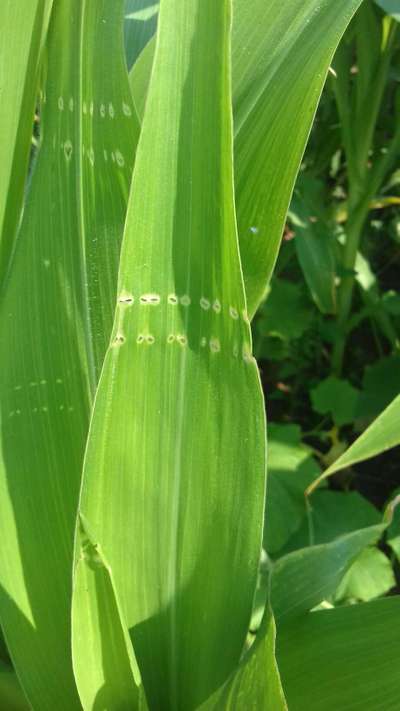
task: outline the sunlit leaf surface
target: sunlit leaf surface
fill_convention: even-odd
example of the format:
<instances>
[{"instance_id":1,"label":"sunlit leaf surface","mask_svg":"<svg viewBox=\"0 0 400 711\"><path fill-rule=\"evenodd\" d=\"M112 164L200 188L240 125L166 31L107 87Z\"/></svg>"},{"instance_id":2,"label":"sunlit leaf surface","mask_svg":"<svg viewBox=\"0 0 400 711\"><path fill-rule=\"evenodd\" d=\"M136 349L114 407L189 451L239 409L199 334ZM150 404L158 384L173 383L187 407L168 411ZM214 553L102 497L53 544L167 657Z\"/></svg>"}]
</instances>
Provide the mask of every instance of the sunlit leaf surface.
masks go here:
<instances>
[{"instance_id":1,"label":"sunlit leaf surface","mask_svg":"<svg viewBox=\"0 0 400 711\"><path fill-rule=\"evenodd\" d=\"M277 257L286 216L295 180L328 69L339 40L361 0L256 0L250 4L247 0L233 0L233 23L232 54L236 209L243 271L249 314L253 316L264 295ZM131 72L131 87L140 112L145 104L144 97L152 64L152 46L146 48Z\"/></svg>"},{"instance_id":2,"label":"sunlit leaf surface","mask_svg":"<svg viewBox=\"0 0 400 711\"><path fill-rule=\"evenodd\" d=\"M1 415L0 488L0 528L2 543L0 554L0 616L20 679L33 706L44 711L72 711L80 706L72 674L70 626L73 539L84 448L88 428L89 408L112 324L118 256L135 147L135 125L124 60L121 32L122 2L82 3L78 0L58 0L52 16L48 44L48 73L41 110L41 147L32 180L16 250L0 305L0 393Z\"/></svg>"},{"instance_id":3,"label":"sunlit leaf surface","mask_svg":"<svg viewBox=\"0 0 400 711\"><path fill-rule=\"evenodd\" d=\"M123 614L130 630L150 706L166 709L194 709L227 679L240 657L249 624L260 550L265 478L265 421L257 367L251 353L251 340L239 260L233 202L232 149L229 72L229 2L209 0L164 0L159 19L158 45L138 152L121 259L116 319L97 394L86 459L81 511L112 570Z\"/></svg>"}]
</instances>

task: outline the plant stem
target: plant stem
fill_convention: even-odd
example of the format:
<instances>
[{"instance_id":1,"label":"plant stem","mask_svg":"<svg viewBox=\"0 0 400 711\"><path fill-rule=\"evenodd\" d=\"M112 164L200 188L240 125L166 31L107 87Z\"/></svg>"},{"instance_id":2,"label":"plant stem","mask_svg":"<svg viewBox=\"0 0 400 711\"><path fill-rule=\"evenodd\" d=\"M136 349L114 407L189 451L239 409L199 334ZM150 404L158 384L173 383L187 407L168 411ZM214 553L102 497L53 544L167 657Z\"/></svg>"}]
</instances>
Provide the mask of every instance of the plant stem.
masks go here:
<instances>
[{"instance_id":1,"label":"plant stem","mask_svg":"<svg viewBox=\"0 0 400 711\"><path fill-rule=\"evenodd\" d=\"M337 374L340 375L342 369L344 353L346 344L346 325L350 315L353 291L355 279L354 267L364 224L368 213L368 208L355 214L350 218L346 235L346 240L343 259L343 268L347 273L342 277L338 297L338 311L337 324L339 328L339 334L334 347L332 357L332 371Z\"/></svg>"},{"instance_id":2,"label":"plant stem","mask_svg":"<svg viewBox=\"0 0 400 711\"><path fill-rule=\"evenodd\" d=\"M397 130L386 154L382 156L371 171L368 166L368 155L373 144L373 137L385 88L397 31L396 23L390 21L387 30L386 42L375 77L375 89L372 98L369 93L362 102L363 116L357 115L357 109L351 111L351 103L337 90L336 99L343 126L343 137L349 172L349 216L343 258L344 274L339 288L337 324L339 328L339 334L332 353L332 371L339 376L342 370L348 330L347 325L350 316L355 277L355 264L363 229L367 218L371 199L379 188L398 148L399 142L399 131ZM363 127L357 140L353 144L351 129L352 122Z\"/></svg>"}]
</instances>

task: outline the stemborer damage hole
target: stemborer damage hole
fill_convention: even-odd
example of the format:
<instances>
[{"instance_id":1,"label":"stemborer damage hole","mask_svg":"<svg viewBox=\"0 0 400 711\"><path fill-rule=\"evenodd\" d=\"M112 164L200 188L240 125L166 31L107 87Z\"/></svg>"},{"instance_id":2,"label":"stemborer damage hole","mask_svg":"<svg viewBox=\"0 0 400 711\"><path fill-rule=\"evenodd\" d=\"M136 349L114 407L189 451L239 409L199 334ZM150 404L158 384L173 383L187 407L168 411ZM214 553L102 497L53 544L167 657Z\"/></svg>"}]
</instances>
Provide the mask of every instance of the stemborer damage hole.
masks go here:
<instances>
[{"instance_id":1,"label":"stemborer damage hole","mask_svg":"<svg viewBox=\"0 0 400 711\"><path fill-rule=\"evenodd\" d=\"M121 346L125 341L125 337L121 334L117 334L114 339L112 343L112 346L115 347Z\"/></svg>"}]
</instances>

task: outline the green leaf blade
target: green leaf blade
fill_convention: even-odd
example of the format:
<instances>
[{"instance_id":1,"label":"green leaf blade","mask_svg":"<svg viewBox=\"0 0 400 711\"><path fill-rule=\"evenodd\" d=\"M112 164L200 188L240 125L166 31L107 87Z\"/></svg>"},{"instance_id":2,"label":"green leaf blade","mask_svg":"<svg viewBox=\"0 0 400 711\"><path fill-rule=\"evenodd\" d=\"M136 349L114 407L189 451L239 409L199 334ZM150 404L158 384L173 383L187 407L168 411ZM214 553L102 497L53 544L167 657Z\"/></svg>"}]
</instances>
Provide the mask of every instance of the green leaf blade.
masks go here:
<instances>
[{"instance_id":1,"label":"green leaf blade","mask_svg":"<svg viewBox=\"0 0 400 711\"><path fill-rule=\"evenodd\" d=\"M285 623L289 620L303 615L314 607L333 595L346 572L359 555L370 545L378 541L387 526L382 524L353 532L326 544L300 549L280 558L272 567L270 587L271 605L278 623Z\"/></svg>"},{"instance_id":2,"label":"green leaf blade","mask_svg":"<svg viewBox=\"0 0 400 711\"><path fill-rule=\"evenodd\" d=\"M288 208L296 177L328 69L338 42L353 14L360 4L360 0L342 0L338 2L314 0L276 0L266 3L261 0L251 5L244 0L235 0L233 34L233 75L235 131L235 180L237 213L240 247L249 312L252 317L264 295L276 260Z\"/></svg>"},{"instance_id":3,"label":"green leaf blade","mask_svg":"<svg viewBox=\"0 0 400 711\"><path fill-rule=\"evenodd\" d=\"M103 557L99 547L91 542L81 522L77 534L77 540L79 555L74 574L74 589L72 615L73 638L72 640L74 671L81 700L84 709L92 709L100 706L121 711L138 711L147 708L140 686L140 677L128 633L122 619L111 571ZM80 616L78 622L74 624L75 613ZM95 608L92 601L96 601Z\"/></svg>"},{"instance_id":4,"label":"green leaf blade","mask_svg":"<svg viewBox=\"0 0 400 711\"><path fill-rule=\"evenodd\" d=\"M33 707L71 711L81 708L72 672L70 614L72 587L73 542L83 458L92 396L112 324L118 256L135 148L135 122L124 62L121 30L123 3L82 3L75 0L61 0L54 9L48 36L48 73L41 114L41 144L24 212L24 216L0 306L0 393L1 417L0 488L0 522L3 544L0 554L0 614L10 652L22 684Z\"/></svg>"},{"instance_id":5,"label":"green leaf blade","mask_svg":"<svg viewBox=\"0 0 400 711\"><path fill-rule=\"evenodd\" d=\"M244 707L250 711L257 711L261 709L276 711L288 711L275 658L275 644L276 630L274 620L269 610L267 609L253 645L243 658L240 665L223 687L219 690L204 704L200 707L199 711L241 711Z\"/></svg>"},{"instance_id":6,"label":"green leaf blade","mask_svg":"<svg viewBox=\"0 0 400 711\"><path fill-rule=\"evenodd\" d=\"M312 711L334 711L341 709L348 711L396 711L400 695L400 674L398 666L392 663L400 655L400 597L396 596L367 603L311 613L294 624L289 624L278 633L277 644L278 662L290 710L302 711L306 708Z\"/></svg>"},{"instance_id":7,"label":"green leaf blade","mask_svg":"<svg viewBox=\"0 0 400 711\"><path fill-rule=\"evenodd\" d=\"M229 100L229 3L165 0L161 6L156 56L139 147L120 267L119 299L112 343L107 354L97 396L87 452L81 510L111 566L123 613L130 630L150 705L192 710L224 682L239 660L249 624L260 550L265 478L265 420L257 367L251 355L251 342L240 269L233 204L232 175L232 134Z\"/></svg>"},{"instance_id":8,"label":"green leaf blade","mask_svg":"<svg viewBox=\"0 0 400 711\"><path fill-rule=\"evenodd\" d=\"M36 0L17 3L7 0L1 4L0 13L0 25L2 29L2 39L0 55L0 97L2 104L2 110L0 114L0 139L2 154L0 166L0 289L4 279L12 252L23 202L23 195L31 146L35 103L38 92L38 78L43 46L46 35L53 0Z\"/></svg>"}]
</instances>

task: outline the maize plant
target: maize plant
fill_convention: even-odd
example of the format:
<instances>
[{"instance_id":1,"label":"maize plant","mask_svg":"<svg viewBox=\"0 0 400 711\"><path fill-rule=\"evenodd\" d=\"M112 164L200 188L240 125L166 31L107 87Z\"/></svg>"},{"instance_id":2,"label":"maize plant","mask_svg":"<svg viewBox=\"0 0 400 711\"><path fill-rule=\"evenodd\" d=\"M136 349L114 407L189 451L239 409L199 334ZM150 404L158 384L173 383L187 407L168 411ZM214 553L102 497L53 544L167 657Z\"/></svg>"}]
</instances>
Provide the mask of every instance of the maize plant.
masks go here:
<instances>
[{"instance_id":1,"label":"maize plant","mask_svg":"<svg viewBox=\"0 0 400 711\"><path fill-rule=\"evenodd\" d=\"M0 619L4 634L0 680L0 708L69 711L280 709L396 709L400 695L400 680L393 657L400 652L399 604L397 597L347 608L311 611L329 596L359 552L379 539L390 519L390 510L382 522L270 565L261 621L249 632L259 571L266 490L266 424L258 368L253 356L250 322L265 293L275 263L290 198L321 91L336 47L361 0L160 0L155 37L125 33L129 56L135 60L129 75L125 57L123 0L3 0L1 7L0 76L0 412ZM337 463L337 469L399 443L397 399ZM129 2L129 11L149 12L149 2Z\"/></svg>"}]
</instances>

